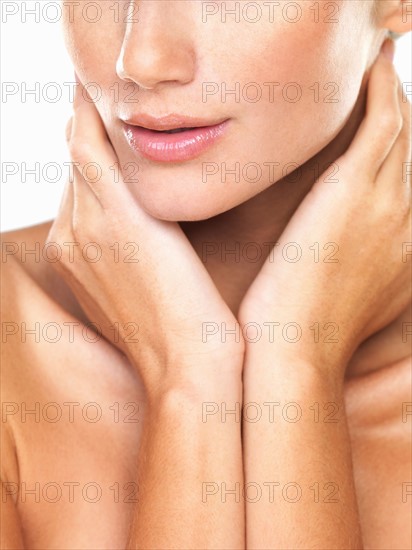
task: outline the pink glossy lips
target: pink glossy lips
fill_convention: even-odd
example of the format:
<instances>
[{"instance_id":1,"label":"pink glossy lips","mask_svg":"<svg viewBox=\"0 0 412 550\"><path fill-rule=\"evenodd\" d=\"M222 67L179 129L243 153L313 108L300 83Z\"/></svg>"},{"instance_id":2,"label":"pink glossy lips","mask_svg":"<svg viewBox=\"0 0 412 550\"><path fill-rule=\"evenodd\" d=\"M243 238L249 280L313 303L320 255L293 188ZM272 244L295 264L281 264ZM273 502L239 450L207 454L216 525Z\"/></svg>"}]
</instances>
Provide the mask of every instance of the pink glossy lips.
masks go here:
<instances>
[{"instance_id":1,"label":"pink glossy lips","mask_svg":"<svg viewBox=\"0 0 412 550\"><path fill-rule=\"evenodd\" d=\"M139 117L140 126L135 120L132 125L126 120L124 124L124 132L129 145L138 153L150 160L160 162L177 162L186 161L197 157L208 149L223 135L228 124L228 120L209 125L201 125L198 119L184 118L173 115L159 119L143 115Z\"/></svg>"}]
</instances>

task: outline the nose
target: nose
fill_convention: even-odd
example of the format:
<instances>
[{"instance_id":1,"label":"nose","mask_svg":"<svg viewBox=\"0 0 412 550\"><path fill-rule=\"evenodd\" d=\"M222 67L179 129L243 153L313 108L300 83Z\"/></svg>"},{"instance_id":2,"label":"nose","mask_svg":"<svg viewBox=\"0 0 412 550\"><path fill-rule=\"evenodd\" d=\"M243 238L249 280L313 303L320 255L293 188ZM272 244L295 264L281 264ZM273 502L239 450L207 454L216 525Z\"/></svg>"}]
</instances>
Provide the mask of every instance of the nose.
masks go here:
<instances>
[{"instance_id":1,"label":"nose","mask_svg":"<svg viewBox=\"0 0 412 550\"><path fill-rule=\"evenodd\" d=\"M194 46L190 30L193 26L191 20L191 1L185 0L131 0L128 10L125 33L120 54L118 58L116 67L117 75L123 80L133 82L143 89L155 89L161 85L167 83L186 84L193 80L196 64Z\"/></svg>"}]
</instances>

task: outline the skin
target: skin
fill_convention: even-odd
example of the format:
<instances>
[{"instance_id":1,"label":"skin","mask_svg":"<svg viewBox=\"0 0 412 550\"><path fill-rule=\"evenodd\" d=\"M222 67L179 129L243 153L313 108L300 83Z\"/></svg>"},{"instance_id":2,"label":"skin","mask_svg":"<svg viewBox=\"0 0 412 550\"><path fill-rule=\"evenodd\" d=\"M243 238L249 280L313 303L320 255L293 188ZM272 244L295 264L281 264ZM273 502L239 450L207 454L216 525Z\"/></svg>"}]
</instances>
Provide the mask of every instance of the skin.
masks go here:
<instances>
[{"instance_id":1,"label":"skin","mask_svg":"<svg viewBox=\"0 0 412 550\"><path fill-rule=\"evenodd\" d=\"M3 271L15 290L3 297L7 322L97 321L106 337L91 345L79 336L83 325L76 326L77 347L63 338L57 346L11 337L5 347L3 402L98 402L106 412L114 402L139 404L139 423L114 422L109 414L96 424L79 417L73 422L22 422L19 414L10 414L3 426L3 482L97 482L106 489L103 499L92 505L82 498L56 505L11 494L3 508L2 548L408 548L410 528L410 505L402 502L401 486L410 479L409 424L401 419L401 404L410 401L408 344L400 338L402 324L410 321L410 262L401 261L402 243L410 241L410 183L402 180L402 164L410 161L410 104L404 102L392 63L385 55L377 56L387 30L406 32L401 1L367 2L339 2L341 18L337 26L306 19L295 26L284 21L235 24L211 19L206 27L199 22L199 2L139 2L142 25L88 24L80 18L65 27L67 42L80 82L99 82L104 96L97 103L87 102L80 83L67 136L71 158L82 166L93 160L104 169L99 185L83 178L79 169L67 186L59 214L53 223L6 235L5 241L23 243L99 242L106 260L90 264L76 250L73 262L65 254L60 262L22 262L12 254ZM169 167L143 161L138 186L122 180L114 184L110 166L136 160L120 133L119 116L130 115L133 104L113 100L109 87L127 80L140 84L140 107L159 115L171 110L200 116L205 110L198 98L201 82L298 81L305 90L314 80L339 84L340 102L314 104L309 95L295 104L262 101L255 104L210 102L210 116L232 118L230 134L201 161L239 163L273 161L302 163L302 176L294 181L277 173L259 182L222 183L219 177L200 185L200 160ZM202 415L206 401L234 410L239 403L296 402L307 414L297 423L278 421L240 422L236 416ZM298 345L265 336L256 343L218 333L202 341L204 323L232 326L275 321L283 326L292 320L304 328ZM222 483L228 487L297 482L304 492L301 501L292 504L275 492L275 500L222 497ZM218 253L204 259L204 242L281 243L257 262L223 260ZM305 252L314 242L339 244L339 263L314 262L310 253L297 263L285 262L281 254L282 243L297 242ZM112 262L111 243L139 242L139 263ZM138 484L138 503L115 502L109 488L114 482ZM337 343L314 342L310 326L332 321L339 327ZM338 423L314 422L309 406L336 403ZM313 166L338 165L338 182L331 182L323 173L314 183ZM337 503L325 503L324 484L332 482L338 487ZM129 321L139 324L138 345L131 343L124 328ZM319 482L321 502L314 502L311 486ZM205 482L218 491L202 500ZM113 338L112 323L120 324L120 339Z\"/></svg>"},{"instance_id":2,"label":"skin","mask_svg":"<svg viewBox=\"0 0 412 550\"><path fill-rule=\"evenodd\" d=\"M159 116L174 112L204 117L205 105L210 121L231 118L231 129L221 146L203 156L201 162L218 164L219 172L214 176L208 176L206 185L197 184L202 180L202 164L197 160L172 167L162 167L149 162L139 163L140 185L130 184L132 192L144 209L156 218L174 221L201 220L215 216L247 201L282 177L289 163L303 164L329 143L345 125L358 96L363 76L376 56L382 38L371 23L371 8L366 10L363 2L339 2L339 23L314 22L312 12L302 5L302 19L296 24L292 24L275 14L275 24L266 15L256 24L248 23L247 19L222 21L221 14L210 16L203 22L202 2L160 2L139 2L139 22L127 26L110 22L114 18L109 4L102 2L103 24L93 26L82 17L74 24L65 24L66 42L74 60L76 72L82 82L98 82L102 89L102 97L97 106L122 165L137 160L125 142L119 120L141 110ZM242 91L247 83L257 83L262 90L262 99L254 104L228 95L224 103L220 92L201 100L204 82L216 82L221 92L224 82L229 90L238 82ZM241 167L256 161L262 168L262 178L254 184L237 182L230 178L222 184L222 162L231 167L238 161ZM275 91L272 101L264 82L279 82L281 90L286 83L298 82L302 90L302 99L297 102L279 101L280 93ZM124 100L139 84L141 88L135 96L144 107ZM310 87L319 81L321 102L315 103ZM115 102L110 88L116 81L119 85L119 101ZM278 162L280 166L265 169L263 162ZM351 27L351 42L348 50L347 26ZM337 102L323 102L332 93ZM311 50L302 55L306 44L312 44ZM124 81L135 83L134 87L124 87ZM266 136L266 140L255 140L256 135ZM332 87L322 90L327 83L335 83ZM227 2L228 11L236 2ZM85 52L82 56L74 55L75 51ZM316 125L317 131L314 140L313 129ZM289 141L293 134L293 147Z\"/></svg>"}]
</instances>

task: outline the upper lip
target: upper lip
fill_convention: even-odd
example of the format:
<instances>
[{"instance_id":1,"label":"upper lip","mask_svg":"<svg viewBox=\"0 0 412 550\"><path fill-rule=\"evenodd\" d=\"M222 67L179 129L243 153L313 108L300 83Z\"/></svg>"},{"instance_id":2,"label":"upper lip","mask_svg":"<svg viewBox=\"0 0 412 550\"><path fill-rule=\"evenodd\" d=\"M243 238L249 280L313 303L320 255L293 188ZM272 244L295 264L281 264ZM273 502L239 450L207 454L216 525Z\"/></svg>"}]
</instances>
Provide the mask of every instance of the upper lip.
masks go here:
<instances>
[{"instance_id":1,"label":"upper lip","mask_svg":"<svg viewBox=\"0 0 412 550\"><path fill-rule=\"evenodd\" d=\"M191 128L213 126L217 125L227 120L226 118L213 120L195 117L185 116L173 113L162 117L155 117L144 113L136 115L129 118L122 118L123 122L128 124L142 127L150 130L163 131L172 130L182 128Z\"/></svg>"}]
</instances>

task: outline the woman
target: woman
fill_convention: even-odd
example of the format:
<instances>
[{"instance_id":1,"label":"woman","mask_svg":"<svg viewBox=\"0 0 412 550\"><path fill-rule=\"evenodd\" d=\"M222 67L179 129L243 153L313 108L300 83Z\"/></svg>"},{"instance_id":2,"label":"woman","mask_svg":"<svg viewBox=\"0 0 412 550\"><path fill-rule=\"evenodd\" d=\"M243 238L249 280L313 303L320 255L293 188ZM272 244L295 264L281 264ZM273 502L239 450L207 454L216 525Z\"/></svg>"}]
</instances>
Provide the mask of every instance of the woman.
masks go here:
<instances>
[{"instance_id":1,"label":"woman","mask_svg":"<svg viewBox=\"0 0 412 550\"><path fill-rule=\"evenodd\" d=\"M4 295L2 548L81 549L410 548L411 517L410 394L410 264L410 108L392 64L394 43L386 35L410 30L407 0L256 3L169 1L95 2L93 17L85 1L65 12L65 35L77 77L74 113L66 132L74 169L55 221L4 235L3 287L12 288Z\"/></svg>"}]
</instances>

